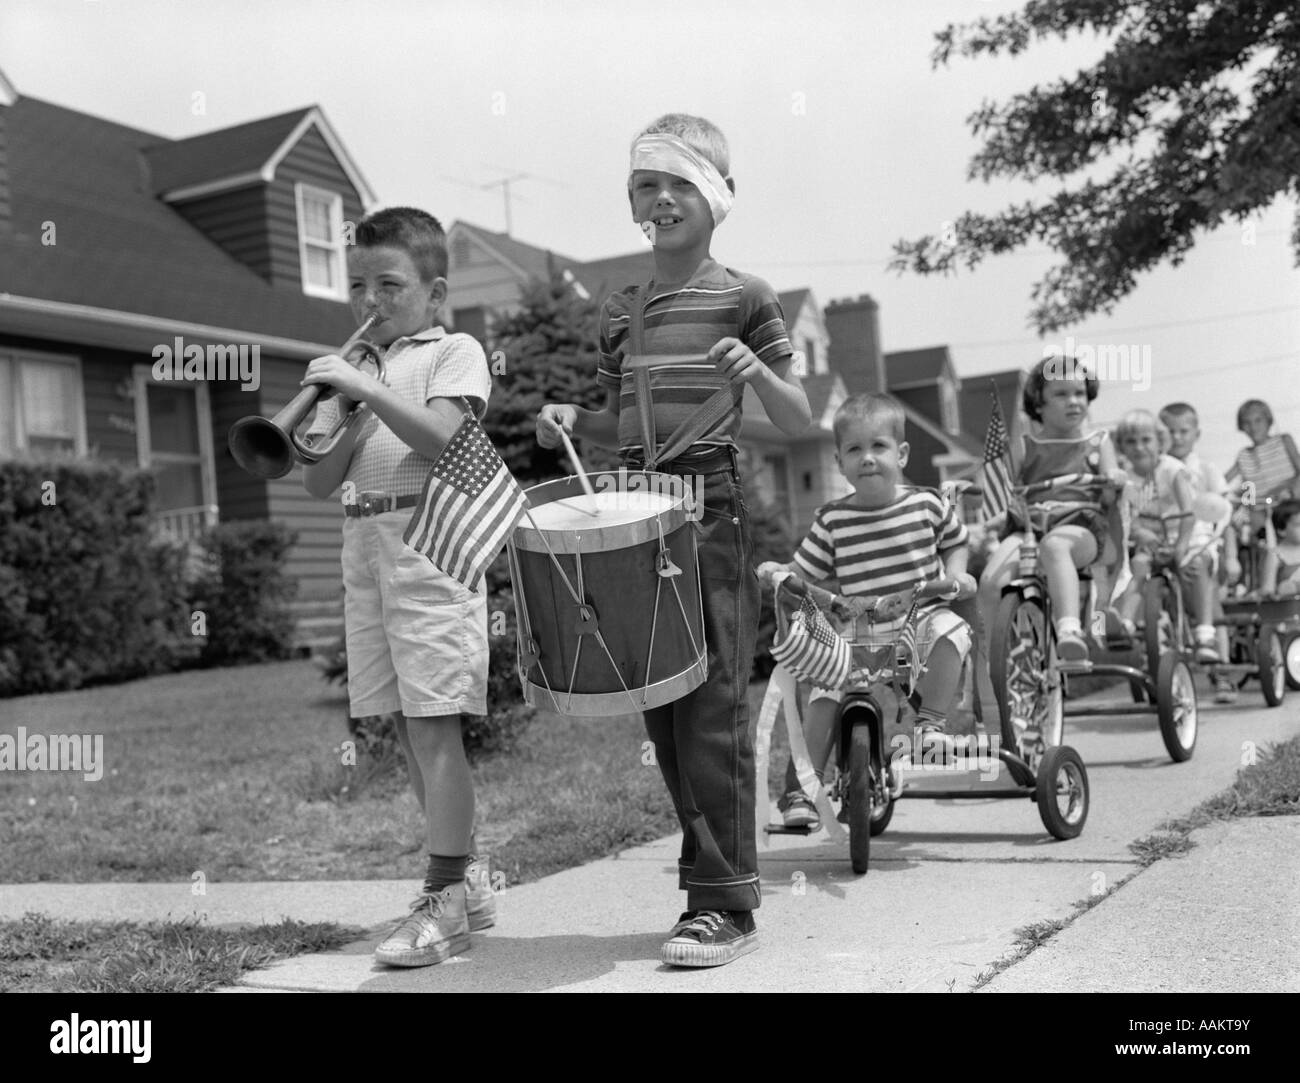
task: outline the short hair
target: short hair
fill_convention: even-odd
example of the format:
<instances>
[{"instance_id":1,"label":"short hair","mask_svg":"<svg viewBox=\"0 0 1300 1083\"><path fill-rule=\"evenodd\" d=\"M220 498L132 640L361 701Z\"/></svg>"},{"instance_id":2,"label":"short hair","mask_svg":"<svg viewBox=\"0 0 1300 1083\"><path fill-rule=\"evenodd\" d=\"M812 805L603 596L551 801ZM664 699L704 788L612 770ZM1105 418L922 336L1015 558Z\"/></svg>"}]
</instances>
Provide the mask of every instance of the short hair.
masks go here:
<instances>
[{"instance_id":1,"label":"short hair","mask_svg":"<svg viewBox=\"0 0 1300 1083\"><path fill-rule=\"evenodd\" d=\"M1274 507L1271 515L1273 525L1276 531L1281 532L1285 530L1290 519L1296 515L1300 515L1300 500L1288 499L1280 503Z\"/></svg>"},{"instance_id":2,"label":"short hair","mask_svg":"<svg viewBox=\"0 0 1300 1083\"><path fill-rule=\"evenodd\" d=\"M393 247L401 249L409 255L424 283L447 276L449 263L445 231L437 219L425 211L408 207L390 207L373 212L362 219L356 226L356 244L362 247Z\"/></svg>"},{"instance_id":3,"label":"short hair","mask_svg":"<svg viewBox=\"0 0 1300 1083\"><path fill-rule=\"evenodd\" d=\"M860 393L847 398L837 409L833 419L833 430L838 448L841 442L843 430L850 421L884 421L897 443L905 441L905 413L901 404L888 394Z\"/></svg>"},{"instance_id":4,"label":"short hair","mask_svg":"<svg viewBox=\"0 0 1300 1083\"><path fill-rule=\"evenodd\" d=\"M1176 402L1165 405L1159 412L1159 419L1168 426L1173 421L1190 419L1195 425L1199 426L1199 417L1194 407L1184 402Z\"/></svg>"},{"instance_id":5,"label":"short hair","mask_svg":"<svg viewBox=\"0 0 1300 1083\"><path fill-rule=\"evenodd\" d=\"M1257 399L1251 399L1245 401L1237 410L1237 429L1244 432L1245 416L1248 411L1255 409L1262 411L1270 428L1274 422L1272 411L1264 401Z\"/></svg>"},{"instance_id":6,"label":"short hair","mask_svg":"<svg viewBox=\"0 0 1300 1083\"><path fill-rule=\"evenodd\" d=\"M1034 421L1042 422L1041 410L1048 381L1074 377L1076 373L1083 376L1088 402L1095 400L1099 389L1098 379L1085 365L1072 355L1052 353L1042 358L1029 372L1022 394L1022 406L1024 413Z\"/></svg>"},{"instance_id":7,"label":"short hair","mask_svg":"<svg viewBox=\"0 0 1300 1083\"><path fill-rule=\"evenodd\" d=\"M730 157L728 143L725 136L717 126L704 118L682 113L669 113L661 116L645 127L638 135L665 134L676 136L712 163L724 179L730 174Z\"/></svg>"},{"instance_id":8,"label":"short hair","mask_svg":"<svg viewBox=\"0 0 1300 1083\"><path fill-rule=\"evenodd\" d=\"M1164 451L1165 441L1168 431L1163 424L1154 414L1144 409L1133 409L1124 414L1117 424L1115 432L1116 443L1120 443L1129 437L1149 428L1155 433L1160 448Z\"/></svg>"}]
</instances>

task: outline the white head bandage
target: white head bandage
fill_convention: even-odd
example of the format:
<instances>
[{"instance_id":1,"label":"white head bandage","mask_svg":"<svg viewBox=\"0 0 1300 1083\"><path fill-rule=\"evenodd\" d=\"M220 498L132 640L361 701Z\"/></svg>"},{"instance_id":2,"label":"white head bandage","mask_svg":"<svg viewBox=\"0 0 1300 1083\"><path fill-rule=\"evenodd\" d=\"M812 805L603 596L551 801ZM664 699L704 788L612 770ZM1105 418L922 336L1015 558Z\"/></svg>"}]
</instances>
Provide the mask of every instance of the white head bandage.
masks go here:
<instances>
[{"instance_id":1,"label":"white head bandage","mask_svg":"<svg viewBox=\"0 0 1300 1083\"><path fill-rule=\"evenodd\" d=\"M722 222L732 207L734 198L717 168L706 158L677 136L665 133L655 133L638 136L632 147L630 170L634 173L639 170L659 171L681 177L693 183L709 203L715 228ZM629 174L629 191L632 178Z\"/></svg>"}]
</instances>

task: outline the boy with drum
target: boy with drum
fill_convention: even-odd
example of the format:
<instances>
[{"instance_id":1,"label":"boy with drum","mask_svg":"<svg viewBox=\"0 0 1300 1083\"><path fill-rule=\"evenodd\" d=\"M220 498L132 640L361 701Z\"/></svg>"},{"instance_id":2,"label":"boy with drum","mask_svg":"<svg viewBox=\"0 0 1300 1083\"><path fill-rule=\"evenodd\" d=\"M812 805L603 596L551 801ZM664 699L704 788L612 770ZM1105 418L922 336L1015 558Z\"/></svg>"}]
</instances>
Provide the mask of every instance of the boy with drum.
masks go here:
<instances>
[{"instance_id":1,"label":"boy with drum","mask_svg":"<svg viewBox=\"0 0 1300 1083\"><path fill-rule=\"evenodd\" d=\"M755 771L746 692L757 639L759 588L736 454L745 385L753 387L771 420L787 434L800 434L810 425L810 407L792 367L793 356L777 295L767 283L718 264L709 254L713 233L731 208L734 194L726 138L705 119L670 113L648 126L633 142L627 193L633 216L654 246L654 275L649 284L615 293L601 307L598 382L607 392L604 409L586 410L571 404L548 404L538 413L537 438L544 448L559 446L563 431L620 451L628 467L703 478L704 507L698 544L708 658L708 679L687 696L645 713L646 729L683 830L678 886L687 892L687 907L661 949L668 965L700 967L722 965L758 947L752 912L760 903L755 826ZM652 392L631 361L657 355Z\"/></svg>"},{"instance_id":2,"label":"boy with drum","mask_svg":"<svg viewBox=\"0 0 1300 1083\"><path fill-rule=\"evenodd\" d=\"M410 208L388 208L363 218L347 254L350 302L357 321L376 311L380 316L369 338L386 353L383 382L333 354L310 362L303 384L328 384L339 393L321 404L308 435L326 433L353 402L365 402L365 413L322 461L303 469L306 491L323 500L343 486L343 563L349 701L353 718L398 713L397 732L426 822L427 872L423 889L405 920L376 948L376 960L396 967L434 964L469 948L469 931L494 924L494 904L485 863L471 856L474 794L461 736L460 713L485 714L488 655L485 594L472 592L404 543L403 535L429 471L470 408L481 418L490 392L490 375L482 348L469 334L447 334L436 319L447 292L448 258L444 230L432 215Z\"/></svg>"}]
</instances>

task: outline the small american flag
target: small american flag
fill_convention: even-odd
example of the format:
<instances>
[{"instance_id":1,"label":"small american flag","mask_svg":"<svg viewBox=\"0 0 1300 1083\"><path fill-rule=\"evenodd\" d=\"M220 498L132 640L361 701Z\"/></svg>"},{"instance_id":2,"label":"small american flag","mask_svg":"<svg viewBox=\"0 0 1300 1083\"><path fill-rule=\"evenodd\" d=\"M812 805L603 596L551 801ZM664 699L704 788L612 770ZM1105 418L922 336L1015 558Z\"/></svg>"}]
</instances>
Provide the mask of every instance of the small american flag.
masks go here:
<instances>
[{"instance_id":1,"label":"small american flag","mask_svg":"<svg viewBox=\"0 0 1300 1083\"><path fill-rule=\"evenodd\" d=\"M475 418L466 416L431 468L403 540L407 545L426 556L435 566L470 589L476 590L486 568L495 558L527 508L527 499Z\"/></svg>"},{"instance_id":2,"label":"small american flag","mask_svg":"<svg viewBox=\"0 0 1300 1083\"><path fill-rule=\"evenodd\" d=\"M851 650L848 642L838 635L812 600L805 596L786 636L781 642L772 644L771 653L775 659L802 680L821 688L840 689L848 680L851 668Z\"/></svg>"},{"instance_id":3,"label":"small american flag","mask_svg":"<svg viewBox=\"0 0 1300 1083\"><path fill-rule=\"evenodd\" d=\"M910 681L914 684L924 670L919 663L918 647L916 629L918 610L918 603L913 600L897 642L897 652L899 656L907 658L910 674Z\"/></svg>"},{"instance_id":4,"label":"small american flag","mask_svg":"<svg viewBox=\"0 0 1300 1083\"><path fill-rule=\"evenodd\" d=\"M1006 511L1008 507L1011 483L1008 436L997 395L994 388L992 410L984 448L984 460L980 475L980 485L983 492L983 502L980 514L981 520L985 521Z\"/></svg>"}]
</instances>

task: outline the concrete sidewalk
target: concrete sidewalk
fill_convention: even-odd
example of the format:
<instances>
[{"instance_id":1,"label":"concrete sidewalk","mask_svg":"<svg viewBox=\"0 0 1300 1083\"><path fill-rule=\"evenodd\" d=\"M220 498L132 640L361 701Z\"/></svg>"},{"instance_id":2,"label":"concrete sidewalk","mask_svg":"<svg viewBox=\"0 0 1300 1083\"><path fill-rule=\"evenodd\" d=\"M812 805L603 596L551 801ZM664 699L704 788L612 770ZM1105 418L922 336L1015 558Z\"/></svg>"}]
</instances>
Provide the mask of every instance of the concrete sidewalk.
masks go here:
<instances>
[{"instance_id":1,"label":"concrete sidewalk","mask_svg":"<svg viewBox=\"0 0 1300 1083\"><path fill-rule=\"evenodd\" d=\"M852 875L844 845L821 837L774 836L760 855L765 902L758 914L761 949L723 968L693 971L661 966L658 951L683 899L674 889L677 839L666 839L532 883L508 888L498 897L498 924L474 937L470 952L438 966L404 971L380 967L370 957L378 937L400 916L419 885L406 881L247 883L210 882L195 896L190 884L0 885L0 920L35 910L65 919L178 919L197 914L216 924L270 922L284 917L349 924L371 930L368 937L338 952L293 958L248 974L237 991L853 991L962 991L1014 951L1015 929L1044 920L1069 920L1100 875L1109 885L1128 875L1127 883L983 987L988 991L1300 991L1300 817L1233 819L1196 831L1191 853L1141 870L1135 863L1050 845L1019 858L981 856L979 842L969 843L970 857L937 857L924 848L930 836L890 829L903 845L880 850L867 877Z\"/></svg>"}]
</instances>

